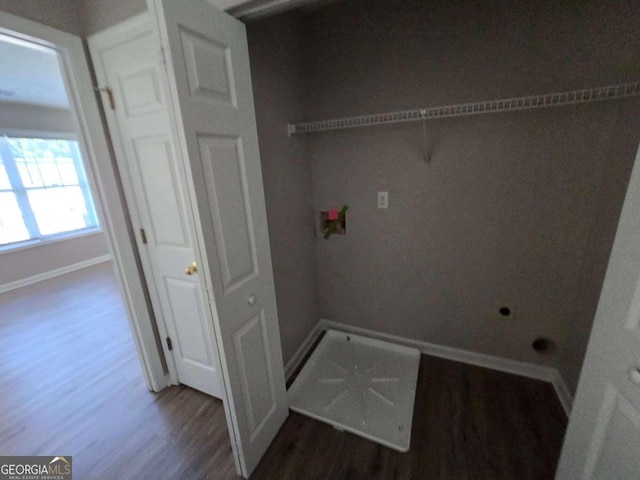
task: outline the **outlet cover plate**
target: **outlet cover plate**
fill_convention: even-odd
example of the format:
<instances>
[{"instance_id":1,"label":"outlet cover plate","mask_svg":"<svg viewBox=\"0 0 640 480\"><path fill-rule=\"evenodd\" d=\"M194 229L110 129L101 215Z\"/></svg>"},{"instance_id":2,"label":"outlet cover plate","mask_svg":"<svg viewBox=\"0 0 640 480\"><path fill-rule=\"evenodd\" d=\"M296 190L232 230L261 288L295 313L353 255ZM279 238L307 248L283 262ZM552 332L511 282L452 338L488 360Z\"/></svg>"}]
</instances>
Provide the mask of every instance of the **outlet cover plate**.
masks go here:
<instances>
[{"instance_id":1,"label":"outlet cover plate","mask_svg":"<svg viewBox=\"0 0 640 480\"><path fill-rule=\"evenodd\" d=\"M384 191L382 192L378 192L377 195L377 207L380 209L387 209L388 207L388 192Z\"/></svg>"}]
</instances>

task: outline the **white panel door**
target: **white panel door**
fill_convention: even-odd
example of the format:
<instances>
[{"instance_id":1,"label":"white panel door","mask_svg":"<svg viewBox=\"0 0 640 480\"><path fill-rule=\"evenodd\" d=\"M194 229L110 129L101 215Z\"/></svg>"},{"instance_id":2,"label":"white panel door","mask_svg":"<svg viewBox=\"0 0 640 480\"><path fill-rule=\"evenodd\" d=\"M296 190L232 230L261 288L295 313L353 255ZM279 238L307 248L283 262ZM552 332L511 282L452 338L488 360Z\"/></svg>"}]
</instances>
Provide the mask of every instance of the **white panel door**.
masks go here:
<instances>
[{"instance_id":1,"label":"white panel door","mask_svg":"<svg viewBox=\"0 0 640 480\"><path fill-rule=\"evenodd\" d=\"M556 477L562 480L589 479L605 480L640 479L640 154L636 159L618 228L574 404Z\"/></svg>"},{"instance_id":2,"label":"white panel door","mask_svg":"<svg viewBox=\"0 0 640 480\"><path fill-rule=\"evenodd\" d=\"M216 312L215 324L221 356L221 365L227 398L226 404L233 442L236 446L242 475L249 476L288 415L288 408L273 279L246 35L244 25L204 0L159 0L157 5L161 36L168 49L168 70L173 73L171 85L175 101L182 145L188 156L205 254L203 261L207 263L204 274Z\"/></svg>"},{"instance_id":3,"label":"white panel door","mask_svg":"<svg viewBox=\"0 0 640 480\"><path fill-rule=\"evenodd\" d=\"M217 370L217 348L200 278L197 273L186 275L186 268L197 259L192 231L193 216L186 193L184 172L174 147L169 119L167 80L158 39L150 15L144 15L91 38L90 44L99 82L112 90L115 110L111 110L107 94L103 96L117 159L124 182L128 187L127 198L134 224L144 229L144 239L140 230L138 240L146 278L159 327L165 341L164 349L174 380L219 398L223 396L220 376Z\"/></svg>"}]
</instances>

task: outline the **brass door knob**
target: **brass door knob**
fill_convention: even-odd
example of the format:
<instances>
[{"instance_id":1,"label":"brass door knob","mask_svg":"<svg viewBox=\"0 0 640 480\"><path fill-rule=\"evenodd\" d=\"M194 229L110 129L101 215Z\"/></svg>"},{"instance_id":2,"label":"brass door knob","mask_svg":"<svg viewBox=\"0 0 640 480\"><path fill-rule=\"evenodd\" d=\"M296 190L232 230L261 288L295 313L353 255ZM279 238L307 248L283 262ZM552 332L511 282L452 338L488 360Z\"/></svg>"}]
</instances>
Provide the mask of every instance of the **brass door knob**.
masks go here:
<instances>
[{"instance_id":1,"label":"brass door knob","mask_svg":"<svg viewBox=\"0 0 640 480\"><path fill-rule=\"evenodd\" d=\"M185 270L185 274L188 275L193 275L193 274L198 272L197 264L198 263L194 262L192 264L188 266Z\"/></svg>"}]
</instances>

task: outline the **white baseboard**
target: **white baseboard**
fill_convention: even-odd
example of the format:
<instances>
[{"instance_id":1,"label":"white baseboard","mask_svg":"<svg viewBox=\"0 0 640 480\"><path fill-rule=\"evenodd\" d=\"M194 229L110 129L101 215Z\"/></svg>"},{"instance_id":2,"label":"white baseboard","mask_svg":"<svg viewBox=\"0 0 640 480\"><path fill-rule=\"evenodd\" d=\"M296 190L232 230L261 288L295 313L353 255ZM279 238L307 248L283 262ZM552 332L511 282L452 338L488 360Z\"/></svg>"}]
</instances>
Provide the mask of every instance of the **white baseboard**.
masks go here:
<instances>
[{"instance_id":1,"label":"white baseboard","mask_svg":"<svg viewBox=\"0 0 640 480\"><path fill-rule=\"evenodd\" d=\"M46 280L75 271L102 263L106 262L111 260L111 256L107 254L63 267L15 281L1 285L0 286L0 294Z\"/></svg>"},{"instance_id":2,"label":"white baseboard","mask_svg":"<svg viewBox=\"0 0 640 480\"><path fill-rule=\"evenodd\" d=\"M431 343L378 332L325 319L320 319L319 324L322 329L332 329L350 333L357 334L418 349L421 353L504 372L545 381L552 383L565 412L569 415L572 401L572 397L562 377L556 368L528 363L470 351Z\"/></svg>"},{"instance_id":3,"label":"white baseboard","mask_svg":"<svg viewBox=\"0 0 640 480\"><path fill-rule=\"evenodd\" d=\"M313 328L298 349L287 363L285 366L285 377L288 382L294 373L301 364L304 359L321 333L323 328L320 320Z\"/></svg>"},{"instance_id":4,"label":"white baseboard","mask_svg":"<svg viewBox=\"0 0 640 480\"><path fill-rule=\"evenodd\" d=\"M567 385L559 371L556 371L556 375L552 381L555 390L559 400L568 418L570 416L573 400L573 396L570 391Z\"/></svg>"}]
</instances>

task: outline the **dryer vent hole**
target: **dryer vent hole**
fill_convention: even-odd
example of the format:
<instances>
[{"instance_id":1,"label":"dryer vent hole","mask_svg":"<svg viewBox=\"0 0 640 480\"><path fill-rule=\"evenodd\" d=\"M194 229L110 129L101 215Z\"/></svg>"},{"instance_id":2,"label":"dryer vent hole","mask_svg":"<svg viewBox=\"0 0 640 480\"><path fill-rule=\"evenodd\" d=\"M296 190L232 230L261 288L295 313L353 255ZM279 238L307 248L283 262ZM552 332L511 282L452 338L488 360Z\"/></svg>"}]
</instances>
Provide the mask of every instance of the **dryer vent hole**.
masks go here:
<instances>
[{"instance_id":1,"label":"dryer vent hole","mask_svg":"<svg viewBox=\"0 0 640 480\"><path fill-rule=\"evenodd\" d=\"M541 337L535 339L532 343L532 348L538 353L544 354L550 352L555 346L554 342L546 338Z\"/></svg>"}]
</instances>

